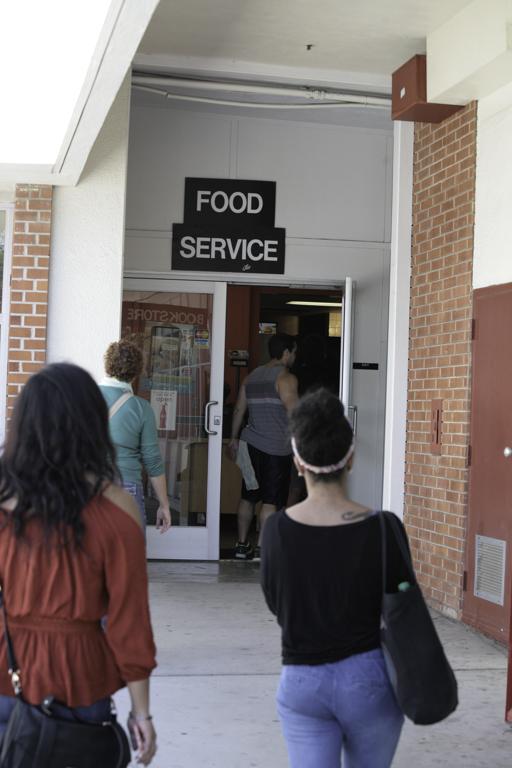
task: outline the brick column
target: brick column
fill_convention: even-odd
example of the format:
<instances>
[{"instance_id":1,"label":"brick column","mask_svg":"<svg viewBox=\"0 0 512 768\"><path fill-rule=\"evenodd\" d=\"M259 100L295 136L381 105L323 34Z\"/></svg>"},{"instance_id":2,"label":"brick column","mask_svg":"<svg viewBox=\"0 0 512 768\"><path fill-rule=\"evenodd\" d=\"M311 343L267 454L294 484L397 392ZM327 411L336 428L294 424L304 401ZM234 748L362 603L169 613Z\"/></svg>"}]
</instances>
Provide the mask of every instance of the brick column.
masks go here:
<instances>
[{"instance_id":1,"label":"brick column","mask_svg":"<svg viewBox=\"0 0 512 768\"><path fill-rule=\"evenodd\" d=\"M12 258L7 391L7 418L9 418L15 398L30 375L40 369L46 360L46 336L48 301L48 282L52 202L52 187L43 185L17 185L16 190Z\"/></svg>"},{"instance_id":2,"label":"brick column","mask_svg":"<svg viewBox=\"0 0 512 768\"><path fill-rule=\"evenodd\" d=\"M405 521L408 531L419 578L428 601L448 615L460 618L467 509L468 475L467 462L470 416L472 286L473 240L476 152L476 102L438 125L417 124L415 134L413 189L413 223L405 498ZM431 409L433 399L443 400L440 455L431 452Z\"/></svg>"}]
</instances>

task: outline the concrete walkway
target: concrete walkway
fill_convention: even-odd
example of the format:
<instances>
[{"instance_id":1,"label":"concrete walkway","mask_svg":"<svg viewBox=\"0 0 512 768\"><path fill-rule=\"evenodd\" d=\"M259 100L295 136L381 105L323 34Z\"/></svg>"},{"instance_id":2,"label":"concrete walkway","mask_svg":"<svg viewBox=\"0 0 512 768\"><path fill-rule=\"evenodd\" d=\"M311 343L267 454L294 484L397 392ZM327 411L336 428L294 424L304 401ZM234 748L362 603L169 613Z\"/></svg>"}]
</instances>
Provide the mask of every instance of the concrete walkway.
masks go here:
<instances>
[{"instance_id":1,"label":"concrete walkway","mask_svg":"<svg viewBox=\"0 0 512 768\"><path fill-rule=\"evenodd\" d=\"M158 649L158 667L152 679L152 706L160 749L152 764L153 768L287 768L286 753L275 711L274 696L280 669L280 644L278 627L265 606L258 582L258 565L251 563L226 562L220 564L194 563L149 563L152 615ZM435 620L458 678L461 702L458 710L445 722L432 727L418 727L406 722L393 768L429 768L434 765L455 768L507 768L512 767L512 728L504 723L506 672L506 654L503 648L454 621L436 615ZM129 700L125 691L115 696L120 718L125 723Z\"/></svg>"}]
</instances>

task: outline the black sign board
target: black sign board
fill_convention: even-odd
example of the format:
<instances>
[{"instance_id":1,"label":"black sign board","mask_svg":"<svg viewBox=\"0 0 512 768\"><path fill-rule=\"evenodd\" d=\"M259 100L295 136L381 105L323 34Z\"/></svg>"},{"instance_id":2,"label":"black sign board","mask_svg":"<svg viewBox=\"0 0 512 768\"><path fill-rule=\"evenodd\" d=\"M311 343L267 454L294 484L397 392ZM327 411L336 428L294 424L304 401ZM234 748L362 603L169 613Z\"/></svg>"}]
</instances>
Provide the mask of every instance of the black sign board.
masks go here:
<instances>
[{"instance_id":1,"label":"black sign board","mask_svg":"<svg viewBox=\"0 0 512 768\"><path fill-rule=\"evenodd\" d=\"M276 188L276 182L223 179L185 178L184 224L217 231L220 225L224 230L237 230L247 232L263 229L270 229L274 228Z\"/></svg>"},{"instance_id":2,"label":"black sign board","mask_svg":"<svg viewBox=\"0 0 512 768\"><path fill-rule=\"evenodd\" d=\"M265 230L247 235L240 232L223 232L201 229L183 224L174 224L173 229L172 260L173 269L200 271L243 272L282 274L284 269L285 229Z\"/></svg>"},{"instance_id":3,"label":"black sign board","mask_svg":"<svg viewBox=\"0 0 512 768\"><path fill-rule=\"evenodd\" d=\"M185 178L185 199L184 224L173 224L172 251L172 266L173 270L236 272L277 274L284 274L285 229L274 227L276 187L276 182L222 179Z\"/></svg>"},{"instance_id":4,"label":"black sign board","mask_svg":"<svg viewBox=\"0 0 512 768\"><path fill-rule=\"evenodd\" d=\"M356 370L378 370L379 366L378 363L362 362L354 362L353 365L353 369Z\"/></svg>"}]
</instances>

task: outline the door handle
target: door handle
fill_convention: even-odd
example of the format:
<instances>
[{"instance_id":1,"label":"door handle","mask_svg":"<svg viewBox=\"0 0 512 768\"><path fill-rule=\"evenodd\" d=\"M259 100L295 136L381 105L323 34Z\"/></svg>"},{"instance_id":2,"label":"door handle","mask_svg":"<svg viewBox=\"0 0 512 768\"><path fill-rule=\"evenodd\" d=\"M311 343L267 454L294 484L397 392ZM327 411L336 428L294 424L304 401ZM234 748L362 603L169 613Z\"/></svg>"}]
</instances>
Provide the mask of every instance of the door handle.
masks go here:
<instances>
[{"instance_id":1,"label":"door handle","mask_svg":"<svg viewBox=\"0 0 512 768\"><path fill-rule=\"evenodd\" d=\"M503 451L503 454L505 458L508 458L512 456L512 448L508 446L506 446Z\"/></svg>"},{"instance_id":2,"label":"door handle","mask_svg":"<svg viewBox=\"0 0 512 768\"><path fill-rule=\"evenodd\" d=\"M354 438L356 436L357 432L357 423L358 409L356 405L350 405L346 408L348 412L352 411L352 426Z\"/></svg>"},{"instance_id":3,"label":"door handle","mask_svg":"<svg viewBox=\"0 0 512 768\"><path fill-rule=\"evenodd\" d=\"M218 432L209 428L210 408L215 405L218 405L218 401L212 401L207 402L205 406L204 417L204 428L205 432L209 435L217 435Z\"/></svg>"}]
</instances>

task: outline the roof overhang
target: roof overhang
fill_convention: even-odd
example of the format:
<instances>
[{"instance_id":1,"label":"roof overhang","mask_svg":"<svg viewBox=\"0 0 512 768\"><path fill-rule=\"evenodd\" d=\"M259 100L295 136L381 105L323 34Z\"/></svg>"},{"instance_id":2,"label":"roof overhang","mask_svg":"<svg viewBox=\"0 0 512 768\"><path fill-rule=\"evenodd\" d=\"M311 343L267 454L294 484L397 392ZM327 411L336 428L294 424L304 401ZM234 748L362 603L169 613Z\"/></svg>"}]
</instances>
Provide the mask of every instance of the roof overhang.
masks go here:
<instances>
[{"instance_id":1,"label":"roof overhang","mask_svg":"<svg viewBox=\"0 0 512 768\"><path fill-rule=\"evenodd\" d=\"M57 186L77 184L83 171L91 150L102 127L106 117L130 67L143 35L160 0L112 0L70 121L62 140L56 161L53 165L43 164L0 164L0 186L8 186L17 183L49 184Z\"/></svg>"}]
</instances>

